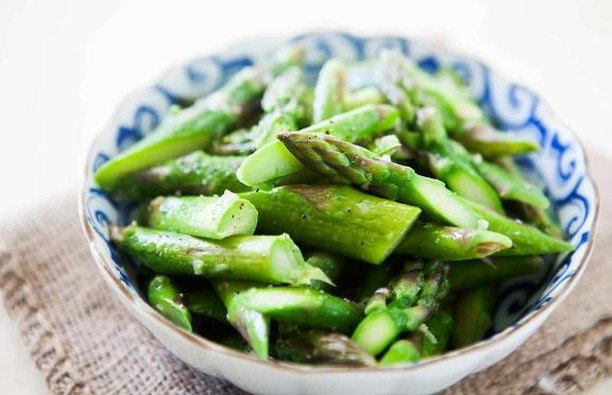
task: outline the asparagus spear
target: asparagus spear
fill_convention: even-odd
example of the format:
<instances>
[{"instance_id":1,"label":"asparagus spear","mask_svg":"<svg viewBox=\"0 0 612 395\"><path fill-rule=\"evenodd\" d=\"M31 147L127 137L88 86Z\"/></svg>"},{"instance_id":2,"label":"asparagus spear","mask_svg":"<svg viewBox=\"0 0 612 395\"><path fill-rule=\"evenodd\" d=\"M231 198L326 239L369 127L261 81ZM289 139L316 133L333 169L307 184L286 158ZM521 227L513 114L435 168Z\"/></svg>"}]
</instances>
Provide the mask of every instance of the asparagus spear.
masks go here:
<instances>
[{"instance_id":1,"label":"asparagus spear","mask_svg":"<svg viewBox=\"0 0 612 395\"><path fill-rule=\"evenodd\" d=\"M417 224L411 228L404 240L400 242L394 252L396 254L408 255L416 257L440 259L446 261L452 261L483 258L512 246L512 240L503 234L484 230L468 229L432 224Z\"/></svg>"},{"instance_id":2,"label":"asparagus spear","mask_svg":"<svg viewBox=\"0 0 612 395\"><path fill-rule=\"evenodd\" d=\"M470 151L479 153L486 157L509 155L520 155L539 151L539 145L535 142L527 138L521 137L510 132L501 132L497 130L490 125L485 123L476 123L472 125L466 125L463 131L459 133L456 133L452 136Z\"/></svg>"},{"instance_id":3,"label":"asparagus spear","mask_svg":"<svg viewBox=\"0 0 612 395\"><path fill-rule=\"evenodd\" d=\"M408 60L401 53L393 51L382 51L378 60L375 65L374 78L374 83L389 103L397 107L400 111L402 118L403 124L412 124L415 118L416 110L411 96L414 96L414 83L408 69Z\"/></svg>"},{"instance_id":4,"label":"asparagus spear","mask_svg":"<svg viewBox=\"0 0 612 395\"><path fill-rule=\"evenodd\" d=\"M188 289L183 291L183 298L184 304L191 314L199 315L212 318L221 322L226 322L227 315L227 311L219 297L213 290L208 287L200 287L197 289Z\"/></svg>"},{"instance_id":5,"label":"asparagus spear","mask_svg":"<svg viewBox=\"0 0 612 395\"><path fill-rule=\"evenodd\" d=\"M118 182L116 190L118 195L136 199L140 199L162 195L168 195L177 193L210 195L221 194L225 189L237 192L250 190L250 188L239 182L235 174L237 169L243 161L244 157L224 156L211 156L201 151L199 151L176 159L172 159L160 165L129 174Z\"/></svg>"},{"instance_id":6,"label":"asparagus spear","mask_svg":"<svg viewBox=\"0 0 612 395\"><path fill-rule=\"evenodd\" d=\"M114 242L136 261L159 273L173 275L189 275L279 283L297 284L308 284L313 280L330 281L321 270L305 263L299 249L286 234L275 236L236 236L220 240L207 240L181 234L144 228L133 225L126 228L115 228L111 231Z\"/></svg>"},{"instance_id":7,"label":"asparagus spear","mask_svg":"<svg viewBox=\"0 0 612 395\"><path fill-rule=\"evenodd\" d=\"M422 335L421 356L425 358L441 354L447 349L453 327L453 317L448 313L444 311L436 311L426 323L427 330L431 336Z\"/></svg>"},{"instance_id":8,"label":"asparagus spear","mask_svg":"<svg viewBox=\"0 0 612 395\"><path fill-rule=\"evenodd\" d=\"M489 258L485 261L479 260L472 260L452 263L449 267L449 271L448 276L450 287L455 290L467 289L499 282L512 278L542 273L545 269L545 263L541 257L537 256L518 256L514 257L499 257Z\"/></svg>"},{"instance_id":9,"label":"asparagus spear","mask_svg":"<svg viewBox=\"0 0 612 395\"><path fill-rule=\"evenodd\" d=\"M118 180L131 172L143 169L168 159L185 154L196 149L209 147L213 141L228 131L240 118L247 108L263 91L262 72L253 68L244 69L233 77L231 81L209 97L200 100L187 109L174 111L164 119L160 126L150 134L113 158L100 167L95 175L96 182L102 187L109 190L113 190Z\"/></svg>"},{"instance_id":10,"label":"asparagus spear","mask_svg":"<svg viewBox=\"0 0 612 395\"><path fill-rule=\"evenodd\" d=\"M218 240L237 235L252 235L257 225L257 210L249 201L241 198L233 192L225 191L222 196L208 197L203 196L175 197L158 197L149 204L149 224L153 229L172 231L200 237Z\"/></svg>"},{"instance_id":11,"label":"asparagus spear","mask_svg":"<svg viewBox=\"0 0 612 395\"><path fill-rule=\"evenodd\" d=\"M243 128L230 133L215 141L209 150L212 154L225 156L232 155L248 155L256 150L256 140L260 134L259 131L254 128L249 129Z\"/></svg>"},{"instance_id":12,"label":"asparagus spear","mask_svg":"<svg viewBox=\"0 0 612 395\"><path fill-rule=\"evenodd\" d=\"M177 325L187 331L192 332L191 321L191 316L189 310L184 306L182 295L180 291L169 277L161 275L157 275L150 282L148 288L148 299L150 304L163 315Z\"/></svg>"},{"instance_id":13,"label":"asparagus spear","mask_svg":"<svg viewBox=\"0 0 612 395\"><path fill-rule=\"evenodd\" d=\"M381 263L395 248L421 212L418 208L394 202L365 194L347 186L321 185L293 185L276 188L270 191L260 191L244 193L240 196L252 203L259 213L258 229L262 232L270 234L287 233L295 240L313 248L321 248L330 252L375 264Z\"/></svg>"},{"instance_id":14,"label":"asparagus spear","mask_svg":"<svg viewBox=\"0 0 612 395\"><path fill-rule=\"evenodd\" d=\"M415 330L422 324L437 310L439 301L445 296L448 287L445 275L445 267L436 262L426 266L427 277L423 283L420 279L421 272L413 269L405 271L387 292L377 292L367 305L365 310L366 316L354 331L352 339L365 350L372 355L378 355L403 332L411 332ZM377 295L393 295L393 301L386 306Z\"/></svg>"},{"instance_id":15,"label":"asparagus spear","mask_svg":"<svg viewBox=\"0 0 612 395\"><path fill-rule=\"evenodd\" d=\"M331 295L323 291L304 287L262 287L248 289L241 292L234 301L235 305L241 308L258 312L273 319L298 325L302 325L346 333L352 331L362 316L361 310L351 302Z\"/></svg>"},{"instance_id":16,"label":"asparagus spear","mask_svg":"<svg viewBox=\"0 0 612 395\"><path fill-rule=\"evenodd\" d=\"M465 157L453 151L441 117L438 111L432 107L424 107L417 110L417 124L421 132L425 148L434 154L429 156L431 169L438 178L445 182L449 189L466 198L480 203L500 213L504 213L501 201L496 192L489 184L474 168L468 156Z\"/></svg>"},{"instance_id":17,"label":"asparagus spear","mask_svg":"<svg viewBox=\"0 0 612 395\"><path fill-rule=\"evenodd\" d=\"M240 295L244 292L256 286L256 283L240 281L214 281L213 286L221 299L227 310L227 321L236 328L251 347L257 356L261 359L267 359L269 352L269 318L254 310L246 308L242 305Z\"/></svg>"},{"instance_id":18,"label":"asparagus spear","mask_svg":"<svg viewBox=\"0 0 612 395\"><path fill-rule=\"evenodd\" d=\"M371 366L376 364L374 358L364 351L357 345L344 335L336 333L330 333L312 330L306 331L295 330L288 333L283 334L276 343L275 350L278 358L284 360L301 363L318 364L346 365L355 366Z\"/></svg>"},{"instance_id":19,"label":"asparagus spear","mask_svg":"<svg viewBox=\"0 0 612 395\"><path fill-rule=\"evenodd\" d=\"M453 327L453 320L451 315L445 312L438 311L427 321L425 330L429 334L416 333L407 339L400 339L391 345L380 361L379 366L389 366L415 362L423 358L434 356L440 354L446 350Z\"/></svg>"},{"instance_id":20,"label":"asparagus spear","mask_svg":"<svg viewBox=\"0 0 612 395\"><path fill-rule=\"evenodd\" d=\"M313 110L313 121L317 123L327 119L344 111L344 105L346 85L346 68L342 61L335 59L330 59L324 64L319 73L317 81L314 89Z\"/></svg>"},{"instance_id":21,"label":"asparagus spear","mask_svg":"<svg viewBox=\"0 0 612 395\"><path fill-rule=\"evenodd\" d=\"M352 110L368 104L381 104L385 103L385 98L377 87L370 85L351 92L346 93L345 101L344 105L346 110Z\"/></svg>"},{"instance_id":22,"label":"asparagus spear","mask_svg":"<svg viewBox=\"0 0 612 395\"><path fill-rule=\"evenodd\" d=\"M545 210L516 201L515 204L520 214L527 222L531 223L545 233L557 238L562 239L564 238L564 234L555 217L551 206ZM523 180L524 176L512 158L507 156L496 158L496 163L514 177Z\"/></svg>"},{"instance_id":23,"label":"asparagus spear","mask_svg":"<svg viewBox=\"0 0 612 395\"><path fill-rule=\"evenodd\" d=\"M474 343L482 339L486 332L493 324L492 314L493 310L493 300L491 290L489 286L482 286L462 292L457 301L454 312L454 325L452 335L453 344L455 348L461 348Z\"/></svg>"},{"instance_id":24,"label":"asparagus spear","mask_svg":"<svg viewBox=\"0 0 612 395\"><path fill-rule=\"evenodd\" d=\"M262 107L265 114L254 128L258 135L256 139L256 148L259 148L275 139L276 135L281 132L296 130L300 121L305 117L306 113L305 103L307 90L304 80L304 75L301 69L296 67L292 67L287 70L276 78L270 85L264 94L262 101Z\"/></svg>"},{"instance_id":25,"label":"asparagus spear","mask_svg":"<svg viewBox=\"0 0 612 395\"><path fill-rule=\"evenodd\" d=\"M575 248L569 243L541 232L536 228L511 219L496 213L481 205L466 200L465 202L471 206L474 211L488 222L490 230L507 235L512 239L512 248L499 252L497 255L507 256L512 255L543 255L555 253L572 251Z\"/></svg>"},{"instance_id":26,"label":"asparagus spear","mask_svg":"<svg viewBox=\"0 0 612 395\"><path fill-rule=\"evenodd\" d=\"M477 214L452 192L445 188L443 182L418 175L412 168L382 160L366 149L328 135L308 133L295 132L280 134L279 138L292 153L309 168L321 174L334 182L355 184L379 196L420 207L428 215L449 224L470 229L477 229L486 226Z\"/></svg>"},{"instance_id":27,"label":"asparagus spear","mask_svg":"<svg viewBox=\"0 0 612 395\"><path fill-rule=\"evenodd\" d=\"M320 269L330 280L334 282L338 279L347 263L347 259L340 256L335 255L322 251L315 251L317 250L308 252L305 256L307 264ZM319 281L314 281L309 285L313 288L325 291L329 291L332 287L330 284Z\"/></svg>"},{"instance_id":28,"label":"asparagus spear","mask_svg":"<svg viewBox=\"0 0 612 395\"><path fill-rule=\"evenodd\" d=\"M394 342L389 348L379 362L379 366L391 366L414 362L418 361L422 357L416 345L412 341L405 339L401 339Z\"/></svg>"},{"instance_id":29,"label":"asparagus spear","mask_svg":"<svg viewBox=\"0 0 612 395\"><path fill-rule=\"evenodd\" d=\"M359 143L367 143L385 131L391 129L399 117L397 110L392 107L384 105L369 105L333 117L321 122L302 129L300 133L326 133L348 141ZM287 149L281 142L276 140L263 146L246 158L236 173L238 178L243 184L254 186L296 173L305 168Z\"/></svg>"},{"instance_id":30,"label":"asparagus spear","mask_svg":"<svg viewBox=\"0 0 612 395\"><path fill-rule=\"evenodd\" d=\"M550 206L550 202L540 189L519 177L517 177L498 166L488 162L481 158L475 158L473 162L478 170L494 187L501 198L519 201L533 206L540 209L546 209Z\"/></svg>"}]
</instances>

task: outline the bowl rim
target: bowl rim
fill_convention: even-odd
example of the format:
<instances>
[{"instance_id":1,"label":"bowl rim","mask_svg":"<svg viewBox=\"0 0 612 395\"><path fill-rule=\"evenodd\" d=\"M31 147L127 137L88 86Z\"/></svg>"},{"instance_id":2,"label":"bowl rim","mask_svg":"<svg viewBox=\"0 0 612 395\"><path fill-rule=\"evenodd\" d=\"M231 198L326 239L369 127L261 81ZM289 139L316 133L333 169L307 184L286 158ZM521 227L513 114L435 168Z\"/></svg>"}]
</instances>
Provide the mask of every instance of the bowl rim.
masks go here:
<instances>
[{"instance_id":1,"label":"bowl rim","mask_svg":"<svg viewBox=\"0 0 612 395\"><path fill-rule=\"evenodd\" d=\"M116 295L132 308L139 310L171 332L192 345L207 351L220 353L229 358L238 358L247 363L259 364L269 368L276 368L296 373L316 374L321 373L340 373L353 372L373 374L394 371L414 371L465 354L473 354L496 344L516 334L530 322L541 316L546 319L572 291L584 273L592 255L595 238L599 225L600 207L600 195L598 186L592 174L591 160L585 146L574 131L548 104L544 96L537 91L514 81L509 82L534 94L550 113L569 133L580 148L584 160L585 178L593 188L593 221L590 232L591 236L587 243L585 252L573 276L569 280L562 283L558 289L558 295L548 304L523 316L515 323L490 337L463 348L454 350L410 364L384 367L372 366L344 366L300 364L272 359L262 360L251 354L242 352L222 345L197 334L188 332L174 324L154 309L140 297L131 293L125 285L116 276L113 267L98 249L94 237L94 230L87 218L85 198L88 191L88 182L93 177L88 168L94 154L94 149L113 129L113 120L118 119L118 113L133 96L151 87L151 84L135 90L127 94L118 104L112 114L108 123L94 138L90 139L83 165L83 171L78 192L78 213L81 226L97 268L105 279L107 284L112 285ZM394 34L358 35L343 31L306 31L289 37L280 35L259 36L249 40L239 40L225 46L226 50L247 42L270 40L279 40L285 42L292 37L303 37L315 34L340 34L352 37L371 39L388 37L405 39L406 34ZM477 57L464 55L452 49L440 48L446 54L453 54L470 61L475 61L487 68L490 73L501 75L495 67L480 61ZM426 39L418 38L408 40L427 46L439 48L435 43L429 43ZM169 71L186 62L180 62L165 68L154 83Z\"/></svg>"}]
</instances>

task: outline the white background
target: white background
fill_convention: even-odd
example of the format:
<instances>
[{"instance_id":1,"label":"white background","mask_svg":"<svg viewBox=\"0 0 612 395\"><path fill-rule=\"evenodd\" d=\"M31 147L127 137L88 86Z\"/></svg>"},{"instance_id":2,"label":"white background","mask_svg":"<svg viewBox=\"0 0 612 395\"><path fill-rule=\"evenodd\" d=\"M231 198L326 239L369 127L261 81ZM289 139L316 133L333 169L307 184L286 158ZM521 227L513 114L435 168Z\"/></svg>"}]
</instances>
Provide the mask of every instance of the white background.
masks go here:
<instances>
[{"instance_id":1,"label":"white background","mask_svg":"<svg viewBox=\"0 0 612 395\"><path fill-rule=\"evenodd\" d=\"M434 40L477 57L542 94L557 112L576 132L591 150L612 156L612 0L563 1L477 1L319 1L171 1L162 2L138 1L0 0L0 186L0 218L14 214L61 192L69 191L77 185L81 165L88 142L103 126L124 94L149 83L168 66L197 55L211 53L241 39L324 29L345 30L360 34L402 34ZM44 383L27 358L13 323L0 308L0 394L30 394L45 393Z\"/></svg>"}]
</instances>

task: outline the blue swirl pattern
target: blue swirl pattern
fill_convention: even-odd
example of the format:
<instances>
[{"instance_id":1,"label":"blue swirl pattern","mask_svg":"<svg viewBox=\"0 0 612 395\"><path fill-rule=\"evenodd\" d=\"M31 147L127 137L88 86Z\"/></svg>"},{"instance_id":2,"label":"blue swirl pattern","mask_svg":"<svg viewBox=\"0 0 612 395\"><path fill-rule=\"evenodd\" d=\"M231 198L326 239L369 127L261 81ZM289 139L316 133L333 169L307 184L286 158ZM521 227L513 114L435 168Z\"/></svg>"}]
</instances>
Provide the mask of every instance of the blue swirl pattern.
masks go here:
<instances>
[{"instance_id":1,"label":"blue swirl pattern","mask_svg":"<svg viewBox=\"0 0 612 395\"><path fill-rule=\"evenodd\" d=\"M552 113L536 94L499 76L482 63L440 50L428 45L398 37L361 38L342 33L316 33L301 35L288 41L302 43L306 50L307 69L311 81L323 62L331 57L353 60L374 56L385 48L397 48L430 72L442 67L452 67L466 80L472 93L488 114L501 128L531 137L540 142L541 152L521 158L520 164L530 172L538 175L554 205L562 226L576 249L573 253L559 256L545 277L511 282L502 289L496 312L495 329L500 330L510 324L521 326L520 318L547 305L557 297L563 285L575 275L592 237L596 196L593 184L586 173L585 159L580 145L572 134ZM86 198L86 219L95 231L96 243L100 243L118 279L132 292L136 294L136 280L128 275L130 271L121 260L108 235L108 224L128 222L132 207L113 199L94 185L91 176L100 165L144 136L155 128L174 104L190 102L213 91L240 69L257 62L264 54L246 44L243 49L216 57L202 57L167 71L154 86L131 96L120 108L107 135L96 144L89 167Z\"/></svg>"}]
</instances>

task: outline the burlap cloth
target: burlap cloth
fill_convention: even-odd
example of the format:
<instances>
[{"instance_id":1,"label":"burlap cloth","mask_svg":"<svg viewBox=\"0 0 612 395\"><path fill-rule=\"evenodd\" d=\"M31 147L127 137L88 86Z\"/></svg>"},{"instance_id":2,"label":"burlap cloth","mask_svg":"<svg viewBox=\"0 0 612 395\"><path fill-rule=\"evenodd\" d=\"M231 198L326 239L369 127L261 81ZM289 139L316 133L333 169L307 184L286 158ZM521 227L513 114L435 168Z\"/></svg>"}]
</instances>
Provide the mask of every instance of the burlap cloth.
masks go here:
<instances>
[{"instance_id":1,"label":"burlap cloth","mask_svg":"<svg viewBox=\"0 0 612 395\"><path fill-rule=\"evenodd\" d=\"M78 222L75 198L73 194L51 202L32 212L0 227L0 287L8 312L18 324L27 349L46 380L51 392L65 394L135 394L139 393L172 394L197 394L242 393L239 389L220 379L209 377L187 366L168 352L138 323L126 312L107 288L92 261ZM532 338L505 360L483 372L470 376L448 390L447 394L573 393L590 387L602 378L612 375L612 258L612 224L607 222L612 209L612 162L597 159L593 167L601 188L602 208L600 225L594 252L589 268L573 293Z\"/></svg>"}]
</instances>

